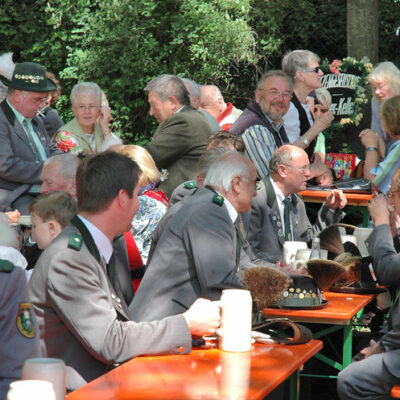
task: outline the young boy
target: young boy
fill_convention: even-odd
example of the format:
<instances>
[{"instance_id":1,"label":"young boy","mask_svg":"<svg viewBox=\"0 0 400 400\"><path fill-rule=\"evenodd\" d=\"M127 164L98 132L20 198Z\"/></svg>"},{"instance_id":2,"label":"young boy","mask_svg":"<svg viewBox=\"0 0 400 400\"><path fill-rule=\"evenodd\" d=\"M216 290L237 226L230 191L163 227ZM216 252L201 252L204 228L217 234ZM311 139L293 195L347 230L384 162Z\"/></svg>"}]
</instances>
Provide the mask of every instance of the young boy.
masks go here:
<instances>
[{"instance_id":1,"label":"young boy","mask_svg":"<svg viewBox=\"0 0 400 400\"><path fill-rule=\"evenodd\" d=\"M35 198L29 206L32 222L32 237L40 249L44 249L60 234L63 229L70 221L76 213L76 200L71 197L68 193L59 191L43 194Z\"/></svg>"}]
</instances>

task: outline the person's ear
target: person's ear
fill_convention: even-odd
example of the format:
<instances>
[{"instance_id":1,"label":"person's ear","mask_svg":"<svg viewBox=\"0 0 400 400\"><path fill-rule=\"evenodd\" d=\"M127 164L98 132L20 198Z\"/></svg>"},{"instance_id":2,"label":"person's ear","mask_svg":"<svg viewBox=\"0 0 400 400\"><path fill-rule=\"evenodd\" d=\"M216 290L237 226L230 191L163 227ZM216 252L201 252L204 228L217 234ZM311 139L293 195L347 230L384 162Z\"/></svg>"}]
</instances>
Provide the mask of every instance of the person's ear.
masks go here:
<instances>
[{"instance_id":1,"label":"person's ear","mask_svg":"<svg viewBox=\"0 0 400 400\"><path fill-rule=\"evenodd\" d=\"M48 226L49 232L52 238L54 238L58 236L61 232L62 231L62 227L60 223L54 220L51 220L48 222Z\"/></svg>"},{"instance_id":2,"label":"person's ear","mask_svg":"<svg viewBox=\"0 0 400 400\"><path fill-rule=\"evenodd\" d=\"M281 178L286 178L287 176L288 169L287 166L283 165L278 165L277 171L279 176L283 177Z\"/></svg>"},{"instance_id":3,"label":"person's ear","mask_svg":"<svg viewBox=\"0 0 400 400\"><path fill-rule=\"evenodd\" d=\"M237 176L233 178L231 186L233 192L235 193L239 193L240 191L240 185L242 178L239 176Z\"/></svg>"}]
</instances>

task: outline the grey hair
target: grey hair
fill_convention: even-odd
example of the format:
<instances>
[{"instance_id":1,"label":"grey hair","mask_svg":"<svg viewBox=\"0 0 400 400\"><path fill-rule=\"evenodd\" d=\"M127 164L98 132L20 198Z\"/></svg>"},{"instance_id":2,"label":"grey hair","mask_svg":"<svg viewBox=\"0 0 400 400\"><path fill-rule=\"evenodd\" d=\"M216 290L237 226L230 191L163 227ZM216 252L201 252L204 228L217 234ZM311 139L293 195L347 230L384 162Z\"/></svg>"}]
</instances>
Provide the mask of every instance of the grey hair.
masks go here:
<instances>
[{"instance_id":1,"label":"grey hair","mask_svg":"<svg viewBox=\"0 0 400 400\"><path fill-rule=\"evenodd\" d=\"M197 170L198 174L204 177L206 176L212 164L220 159L222 155L227 153L232 150L222 147L216 147L208 150L199 158L199 161L197 166Z\"/></svg>"},{"instance_id":2,"label":"grey hair","mask_svg":"<svg viewBox=\"0 0 400 400\"><path fill-rule=\"evenodd\" d=\"M262 90L265 80L271 77L278 77L286 79L289 85L290 89L290 90L293 94L293 81L291 77L281 70L272 70L262 75L262 76L257 83L257 89Z\"/></svg>"},{"instance_id":3,"label":"grey hair","mask_svg":"<svg viewBox=\"0 0 400 400\"><path fill-rule=\"evenodd\" d=\"M209 185L218 189L228 192L230 191L233 179L238 176L249 179L250 177L250 162L240 153L236 151L229 151L212 164L209 169L204 181L204 186Z\"/></svg>"},{"instance_id":4,"label":"grey hair","mask_svg":"<svg viewBox=\"0 0 400 400\"><path fill-rule=\"evenodd\" d=\"M269 167L270 173L277 173L278 171L278 166L281 165L286 165L292 160L293 150L296 146L289 145L285 145L283 146L282 146L272 154L269 164Z\"/></svg>"},{"instance_id":5,"label":"grey hair","mask_svg":"<svg viewBox=\"0 0 400 400\"><path fill-rule=\"evenodd\" d=\"M201 86L192 80L187 78L181 78L182 80L190 89L187 89L190 97L195 97L200 98L201 94Z\"/></svg>"},{"instance_id":6,"label":"grey hair","mask_svg":"<svg viewBox=\"0 0 400 400\"><path fill-rule=\"evenodd\" d=\"M52 163L56 163L60 166L60 170L62 174L65 179L70 179L75 178L77 170L82 160L76 155L71 153L64 153L58 154L53 156L49 158L44 162L44 166L48 165Z\"/></svg>"},{"instance_id":7,"label":"grey hair","mask_svg":"<svg viewBox=\"0 0 400 400\"><path fill-rule=\"evenodd\" d=\"M282 70L288 75L294 79L297 71L303 71L309 68L312 62L319 62L320 60L319 56L312 52L308 50L296 50L286 53L282 60Z\"/></svg>"},{"instance_id":8,"label":"grey hair","mask_svg":"<svg viewBox=\"0 0 400 400\"><path fill-rule=\"evenodd\" d=\"M322 87L315 90L316 97L320 100L325 100L326 103L328 108L329 109L332 103L332 97L329 91L325 88L322 88Z\"/></svg>"},{"instance_id":9,"label":"grey hair","mask_svg":"<svg viewBox=\"0 0 400 400\"><path fill-rule=\"evenodd\" d=\"M391 62L386 61L378 64L367 77L367 79L370 84L374 83L379 80L392 87L395 89L397 94L400 94L400 70Z\"/></svg>"},{"instance_id":10,"label":"grey hair","mask_svg":"<svg viewBox=\"0 0 400 400\"><path fill-rule=\"evenodd\" d=\"M70 98L71 104L74 105L76 104L77 96L80 94L90 95L94 95L96 98L98 107L102 106L101 105L102 99L102 92L100 88L96 83L92 82L82 82L75 84L71 91Z\"/></svg>"},{"instance_id":11,"label":"grey hair","mask_svg":"<svg viewBox=\"0 0 400 400\"><path fill-rule=\"evenodd\" d=\"M152 80L148 83L144 89L146 91L154 91L163 102L167 101L170 96L174 96L178 101L182 105L190 105L190 99L188 90L186 88L182 79L174 75L163 74Z\"/></svg>"}]
</instances>

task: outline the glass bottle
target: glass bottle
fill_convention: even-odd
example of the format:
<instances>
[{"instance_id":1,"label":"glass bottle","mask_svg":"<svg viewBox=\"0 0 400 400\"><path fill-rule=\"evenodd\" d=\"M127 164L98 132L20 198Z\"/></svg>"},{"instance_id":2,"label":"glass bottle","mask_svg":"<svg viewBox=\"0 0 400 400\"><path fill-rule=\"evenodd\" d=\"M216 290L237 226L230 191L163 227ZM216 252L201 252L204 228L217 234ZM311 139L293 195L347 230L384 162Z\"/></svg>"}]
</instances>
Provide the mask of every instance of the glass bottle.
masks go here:
<instances>
[{"instance_id":1,"label":"glass bottle","mask_svg":"<svg viewBox=\"0 0 400 400\"><path fill-rule=\"evenodd\" d=\"M312 245L311 250L310 259L319 259L321 258L320 253L320 239L318 238L313 238L312 241Z\"/></svg>"}]
</instances>

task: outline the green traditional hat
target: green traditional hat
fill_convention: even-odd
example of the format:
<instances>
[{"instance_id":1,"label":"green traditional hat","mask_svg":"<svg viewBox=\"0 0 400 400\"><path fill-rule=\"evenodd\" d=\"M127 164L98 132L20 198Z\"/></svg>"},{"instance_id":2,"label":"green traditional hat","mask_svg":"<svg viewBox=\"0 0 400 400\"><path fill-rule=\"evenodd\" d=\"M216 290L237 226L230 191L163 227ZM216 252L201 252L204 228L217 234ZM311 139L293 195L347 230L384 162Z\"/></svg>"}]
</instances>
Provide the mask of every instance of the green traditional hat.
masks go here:
<instances>
[{"instance_id":1,"label":"green traditional hat","mask_svg":"<svg viewBox=\"0 0 400 400\"><path fill-rule=\"evenodd\" d=\"M45 68L41 65L37 63L29 62L25 62L21 63L16 63L14 71L11 80L9 80L3 76L0 76L0 78L4 85L11 88L33 92L47 92L52 91L57 89L57 85L49 78L46 76L46 72Z\"/></svg>"}]
</instances>

